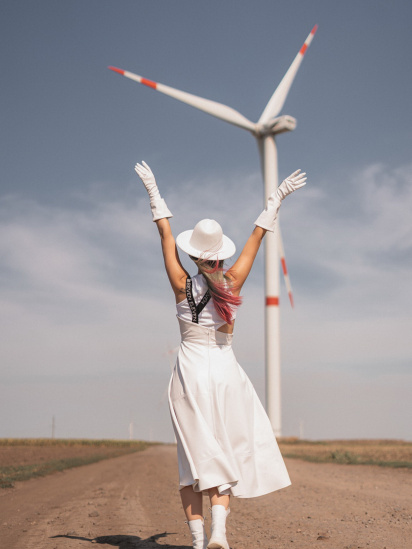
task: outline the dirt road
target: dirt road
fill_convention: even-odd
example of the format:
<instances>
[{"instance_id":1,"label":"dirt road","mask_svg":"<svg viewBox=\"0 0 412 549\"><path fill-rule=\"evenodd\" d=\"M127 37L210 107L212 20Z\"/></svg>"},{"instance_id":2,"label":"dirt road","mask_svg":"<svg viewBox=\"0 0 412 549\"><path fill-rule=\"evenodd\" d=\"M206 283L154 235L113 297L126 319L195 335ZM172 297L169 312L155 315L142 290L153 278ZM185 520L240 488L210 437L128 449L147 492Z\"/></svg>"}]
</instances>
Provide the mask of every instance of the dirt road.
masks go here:
<instances>
[{"instance_id":1,"label":"dirt road","mask_svg":"<svg viewBox=\"0 0 412 549\"><path fill-rule=\"evenodd\" d=\"M190 548L190 541L177 490L177 466L175 446L154 446L142 452L119 457L18 484L12 489L0 491L0 548L5 549L78 549L101 546L123 549L142 548ZM318 464L286 459L293 486L259 498L245 500L232 498L228 522L228 539L232 549L243 549L257 547L262 549L309 548L340 549L408 549L412 547L412 501L411 484L412 474L410 470L356 465ZM204 501L208 529L211 524L206 497Z\"/></svg>"}]
</instances>

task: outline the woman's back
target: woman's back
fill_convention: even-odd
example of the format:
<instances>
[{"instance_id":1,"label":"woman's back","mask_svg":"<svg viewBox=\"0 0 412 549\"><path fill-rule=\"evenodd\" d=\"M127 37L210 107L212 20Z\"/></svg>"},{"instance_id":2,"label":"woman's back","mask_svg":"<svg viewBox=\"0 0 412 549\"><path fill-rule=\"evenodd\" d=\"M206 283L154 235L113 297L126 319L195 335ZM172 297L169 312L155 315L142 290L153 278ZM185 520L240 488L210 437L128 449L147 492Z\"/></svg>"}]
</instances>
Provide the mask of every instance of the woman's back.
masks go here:
<instances>
[{"instance_id":1,"label":"woman's back","mask_svg":"<svg viewBox=\"0 0 412 549\"><path fill-rule=\"evenodd\" d=\"M228 331L224 327L232 328L233 324L229 327L217 312L212 299L210 299L198 315L198 323L203 326L213 328L220 331L231 333L232 330ZM197 306L208 290L208 285L203 275L199 273L191 278L192 283L191 288L194 302ZM183 300L176 304L177 316L183 320L190 322L192 321L192 312L186 296ZM235 310L232 315L232 320L234 320L236 316Z\"/></svg>"}]
</instances>

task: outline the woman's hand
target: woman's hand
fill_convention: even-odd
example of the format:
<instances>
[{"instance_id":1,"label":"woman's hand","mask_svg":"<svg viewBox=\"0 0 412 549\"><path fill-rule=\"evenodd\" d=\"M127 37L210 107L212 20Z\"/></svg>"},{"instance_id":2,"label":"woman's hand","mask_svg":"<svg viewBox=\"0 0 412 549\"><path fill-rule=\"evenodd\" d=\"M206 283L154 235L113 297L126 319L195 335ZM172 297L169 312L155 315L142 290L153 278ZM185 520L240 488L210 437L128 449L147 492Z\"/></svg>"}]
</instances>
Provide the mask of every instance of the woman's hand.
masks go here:
<instances>
[{"instance_id":1,"label":"woman's hand","mask_svg":"<svg viewBox=\"0 0 412 549\"><path fill-rule=\"evenodd\" d=\"M135 167L135 171L142 181L148 193L151 200L153 199L160 198L160 193L158 189L154 175L147 163L144 161L142 161L142 164L136 163Z\"/></svg>"},{"instance_id":2,"label":"woman's hand","mask_svg":"<svg viewBox=\"0 0 412 549\"><path fill-rule=\"evenodd\" d=\"M276 190L269 196L265 210L263 211L255 222L255 225L271 232L274 232L276 224L277 215L282 201L285 197L306 184L306 174L299 169L286 178Z\"/></svg>"},{"instance_id":3,"label":"woman's hand","mask_svg":"<svg viewBox=\"0 0 412 549\"><path fill-rule=\"evenodd\" d=\"M153 216L153 221L157 221L161 219L173 217L165 202L161 197L154 175L147 163L142 160L142 164L136 163L135 167L135 171L142 181L150 197L150 204Z\"/></svg>"},{"instance_id":4,"label":"woman's hand","mask_svg":"<svg viewBox=\"0 0 412 549\"><path fill-rule=\"evenodd\" d=\"M283 181L276 190L276 195L280 202L289 194L300 188L305 185L307 180L305 171L302 174L300 168L294 172Z\"/></svg>"}]
</instances>

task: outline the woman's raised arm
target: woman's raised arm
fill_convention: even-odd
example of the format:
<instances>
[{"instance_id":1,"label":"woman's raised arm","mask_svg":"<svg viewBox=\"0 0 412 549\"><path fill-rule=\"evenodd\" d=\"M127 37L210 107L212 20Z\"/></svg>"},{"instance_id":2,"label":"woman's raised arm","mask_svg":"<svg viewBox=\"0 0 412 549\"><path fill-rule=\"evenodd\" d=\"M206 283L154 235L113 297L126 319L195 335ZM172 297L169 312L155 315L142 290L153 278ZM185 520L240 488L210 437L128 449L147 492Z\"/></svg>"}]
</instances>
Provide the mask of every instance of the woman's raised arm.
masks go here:
<instances>
[{"instance_id":1,"label":"woman's raised arm","mask_svg":"<svg viewBox=\"0 0 412 549\"><path fill-rule=\"evenodd\" d=\"M243 249L238 259L235 263L225 274L234 282L234 293L238 294L240 291L249 274L263 238L267 231L274 232L276 225L276 221L279 209L282 201L285 197L306 184L305 172L300 174L301 170L297 170L284 180L274 193L271 194L267 202L266 209L263 211L255 222L256 226Z\"/></svg>"},{"instance_id":2,"label":"woman's raised arm","mask_svg":"<svg viewBox=\"0 0 412 549\"><path fill-rule=\"evenodd\" d=\"M263 238L266 233L266 230L260 227L256 226L246 243L239 257L232 267L224 274L233 281L233 292L235 295L239 295L242 287L248 276L252 267Z\"/></svg>"},{"instance_id":3,"label":"woman's raised arm","mask_svg":"<svg viewBox=\"0 0 412 549\"><path fill-rule=\"evenodd\" d=\"M185 284L188 273L181 264L178 252L168 219L164 218L156 221L157 226L161 240L162 249L166 271L171 285L176 297L177 301L180 301L185 294Z\"/></svg>"},{"instance_id":4,"label":"woman's raised arm","mask_svg":"<svg viewBox=\"0 0 412 549\"><path fill-rule=\"evenodd\" d=\"M154 175L148 165L143 160L142 165L137 163L135 167L136 172L142 181L149 195L151 208L154 222L156 222L160 236L166 271L177 300L179 301L178 297L182 295L182 287L188 274L183 267L180 261L177 249L168 218L173 217L165 202L161 197Z\"/></svg>"}]
</instances>

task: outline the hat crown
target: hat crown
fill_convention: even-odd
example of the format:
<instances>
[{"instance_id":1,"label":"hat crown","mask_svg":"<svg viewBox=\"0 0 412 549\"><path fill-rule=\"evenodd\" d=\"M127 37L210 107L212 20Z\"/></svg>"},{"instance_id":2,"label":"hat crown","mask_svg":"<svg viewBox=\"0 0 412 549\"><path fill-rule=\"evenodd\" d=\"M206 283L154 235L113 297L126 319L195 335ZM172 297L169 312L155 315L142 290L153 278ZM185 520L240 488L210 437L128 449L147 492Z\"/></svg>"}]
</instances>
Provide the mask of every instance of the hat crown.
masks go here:
<instances>
[{"instance_id":1,"label":"hat crown","mask_svg":"<svg viewBox=\"0 0 412 549\"><path fill-rule=\"evenodd\" d=\"M176 245L182 250L191 256L207 260L224 260L234 255L236 248L234 242L223 233L222 228L219 223L214 220L208 219L203 219L197 223L194 229L184 231L177 236L176 241Z\"/></svg>"},{"instance_id":2,"label":"hat crown","mask_svg":"<svg viewBox=\"0 0 412 549\"><path fill-rule=\"evenodd\" d=\"M195 226L189 242L192 247L202 252L215 252L222 248L223 242L223 231L219 223L214 220L209 219L205 219L198 222Z\"/></svg>"}]
</instances>

